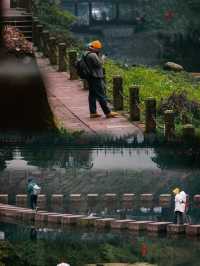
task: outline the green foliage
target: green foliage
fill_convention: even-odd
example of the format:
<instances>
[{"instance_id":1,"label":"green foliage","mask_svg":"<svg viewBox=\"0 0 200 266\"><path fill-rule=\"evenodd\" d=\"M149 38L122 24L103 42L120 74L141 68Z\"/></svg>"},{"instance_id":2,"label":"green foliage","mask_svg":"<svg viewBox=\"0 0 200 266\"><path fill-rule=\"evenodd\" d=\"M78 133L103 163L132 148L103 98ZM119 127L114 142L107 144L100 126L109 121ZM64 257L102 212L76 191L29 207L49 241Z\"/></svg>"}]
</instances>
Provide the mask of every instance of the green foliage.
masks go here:
<instances>
[{"instance_id":1,"label":"green foliage","mask_svg":"<svg viewBox=\"0 0 200 266\"><path fill-rule=\"evenodd\" d=\"M133 263L137 261L138 261L138 259L131 249L131 246L129 245L120 246L115 246L108 243L107 243L102 246L101 247L100 253L102 257L102 259L106 262L116 262L114 261L122 262L126 263L128 258L129 263Z\"/></svg>"},{"instance_id":2,"label":"green foliage","mask_svg":"<svg viewBox=\"0 0 200 266\"><path fill-rule=\"evenodd\" d=\"M21 259L16 253L12 246L6 241L0 241L0 266L9 265L13 265L24 266L25 264L23 263Z\"/></svg>"},{"instance_id":3,"label":"green foliage","mask_svg":"<svg viewBox=\"0 0 200 266\"><path fill-rule=\"evenodd\" d=\"M77 42L72 36L70 30L69 32L70 25L77 19L70 12L61 9L57 3L50 4L48 0L39 0L34 2L34 15L38 17L41 22L45 27L47 29L56 37L58 43L59 42L66 42L66 43L68 47L73 46L77 46Z\"/></svg>"},{"instance_id":4,"label":"green foliage","mask_svg":"<svg viewBox=\"0 0 200 266\"><path fill-rule=\"evenodd\" d=\"M35 15L37 15L43 22L59 26L59 27L67 29L75 19L75 18L70 12L63 10L61 10L57 4L50 4L49 1L44 0L40 0L35 3L35 7L34 9Z\"/></svg>"},{"instance_id":5,"label":"green foliage","mask_svg":"<svg viewBox=\"0 0 200 266\"><path fill-rule=\"evenodd\" d=\"M145 101L148 97L152 97L157 100L158 106L165 99L169 97L174 94L177 95L184 93L186 99L189 103L189 105L191 101L196 101L198 106L200 102L200 84L194 80L194 78L189 74L185 72L176 73L174 72L166 72L159 68L150 68L142 66L136 67L126 68L119 65L110 60L105 64L106 69L108 88L108 94L112 99L112 80L113 76L117 75L121 75L123 77L124 85L124 90L125 108L128 112L129 106L128 98L129 96L129 88L133 85L140 85L140 105L142 114L144 114ZM197 125L200 125L199 117L200 115L199 109L194 116L193 112L186 110L188 118ZM178 125L181 121L180 112L177 120L176 121ZM162 116L158 117L158 121L163 120Z\"/></svg>"}]
</instances>

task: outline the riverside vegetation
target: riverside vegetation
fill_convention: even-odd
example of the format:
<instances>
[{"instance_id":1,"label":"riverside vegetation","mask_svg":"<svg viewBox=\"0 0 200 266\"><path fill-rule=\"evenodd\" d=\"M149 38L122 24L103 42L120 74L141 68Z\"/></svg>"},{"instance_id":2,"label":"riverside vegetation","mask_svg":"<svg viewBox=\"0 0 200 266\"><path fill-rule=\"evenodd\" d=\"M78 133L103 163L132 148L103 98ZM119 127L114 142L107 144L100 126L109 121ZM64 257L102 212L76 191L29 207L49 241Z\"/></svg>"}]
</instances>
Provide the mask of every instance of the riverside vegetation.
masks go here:
<instances>
[{"instance_id":1,"label":"riverside vegetation","mask_svg":"<svg viewBox=\"0 0 200 266\"><path fill-rule=\"evenodd\" d=\"M131 67L127 68L111 60L108 60L105 65L108 88L108 96L112 98L112 76L119 75L123 77L124 87L124 96L125 110L128 111L129 107L128 97L129 95L129 88L134 84L140 86L140 104L142 119L144 121L144 107L145 99L152 97L157 100L158 122L158 126L161 130L163 127L163 121L164 111L170 109L175 112L175 120L177 131L179 131L182 124L192 123L198 129L200 125L200 83L187 72L173 72L165 71L158 67L153 68L145 66Z\"/></svg>"},{"instance_id":2,"label":"riverside vegetation","mask_svg":"<svg viewBox=\"0 0 200 266\"><path fill-rule=\"evenodd\" d=\"M154 67L154 68L145 66L127 67L121 65L111 60L107 60L105 65L108 90L108 97L112 99L112 77L115 75L120 75L123 77L124 85L124 96L125 110L128 111L128 101L129 87L135 84L140 86L140 98L141 118L144 122L144 102L147 97L154 97L157 101L157 109L158 113L157 116L158 132L162 132L164 127L163 122L164 111L171 108L175 113L175 122L177 135L179 135L183 124L193 124L197 130L198 136L200 132L199 128L200 124L200 83L188 73L183 71L179 73L175 72L164 71L161 67ZM68 47L77 50L81 53L83 45L80 41L75 39L70 32L70 25L74 23L76 19L71 13L60 9L59 5L55 3L51 4L46 0L38 0L35 4L34 9L34 13L51 33L56 36L58 42L63 41L67 43ZM194 12L194 0L187 3L189 12ZM195 16L195 23L193 23L196 30L199 21Z\"/></svg>"}]
</instances>

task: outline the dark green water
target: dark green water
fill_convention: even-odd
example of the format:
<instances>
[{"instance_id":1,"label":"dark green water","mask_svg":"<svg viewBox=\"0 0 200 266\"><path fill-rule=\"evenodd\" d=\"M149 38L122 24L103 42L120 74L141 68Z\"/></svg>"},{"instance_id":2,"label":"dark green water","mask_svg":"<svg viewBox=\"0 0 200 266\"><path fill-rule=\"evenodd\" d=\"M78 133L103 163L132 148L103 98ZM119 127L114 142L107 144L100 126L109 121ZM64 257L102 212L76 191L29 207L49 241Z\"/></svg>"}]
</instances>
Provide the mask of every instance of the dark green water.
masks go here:
<instances>
[{"instance_id":1,"label":"dark green water","mask_svg":"<svg viewBox=\"0 0 200 266\"><path fill-rule=\"evenodd\" d=\"M32 174L37 182L42 188L42 194L47 194L47 205L44 207L54 211L84 213L95 213L102 216L125 217L141 219L171 220L173 215L173 200L170 206L166 207L160 206L158 199L160 194L166 193L170 193L174 187L181 187L190 197L190 214L194 223L199 222L199 206L193 204L192 198L194 194L199 194L200 183L199 155L191 149L171 148L107 148L101 149L89 148L81 149L55 145L49 146L33 145L13 146L5 146L1 148L0 194L9 194L9 204L15 204L15 198L16 194L26 194L27 180L28 175ZM121 199L123 193L134 193L136 197L134 204L129 207L124 206ZM155 198L151 204L144 205L138 200L141 193L153 193ZM51 194L64 194L64 202L62 206L55 206L51 205ZM110 205L106 205L102 198L105 193L116 193L117 197L116 201ZM82 201L78 204L72 204L69 199L69 194L82 194ZM96 193L100 195L96 202L88 202L85 200L87 193Z\"/></svg>"},{"instance_id":2,"label":"dark green water","mask_svg":"<svg viewBox=\"0 0 200 266\"><path fill-rule=\"evenodd\" d=\"M200 245L200 241L193 239L179 238L175 239L165 236L159 237L144 235L136 236L124 231L123 233L117 232L86 230L78 230L74 228L63 230L55 230L48 228L33 228L26 226L11 224L6 224L0 223L0 231L3 231L5 235L5 240L11 244L12 250L18 255L18 262L16 263L17 259L9 262L9 266L21 265L32 266L54 266L63 260L71 265L84 265L88 263L122 262L127 263L144 262L148 262L154 265L184 266L185 265L196 266L200 265L199 259ZM146 251L144 254L144 248Z\"/></svg>"},{"instance_id":3,"label":"dark green water","mask_svg":"<svg viewBox=\"0 0 200 266\"><path fill-rule=\"evenodd\" d=\"M162 193L171 193L172 188L180 186L189 194L191 199L193 195L199 193L199 177L200 173L198 152L191 149L175 148L106 148L100 149L88 147L83 149L77 147L71 148L59 145L30 145L5 145L0 148L0 194L5 193L9 194L9 203L15 204L15 194L26 193L27 178L30 173L34 175L37 182L42 188L42 193L47 195L47 208L58 212L95 213L103 217L128 218L160 220L171 220L173 213L173 204L166 209L158 205L158 195ZM161 237L143 236L135 236L125 231L121 232L101 232L92 230L69 228L63 231L46 228L31 228L27 226L11 224L0 222L0 231L4 232L6 242L0 242L10 246L11 250L15 253L15 259L9 261L6 265L10 266L21 265L47 266L55 265L63 259L72 265L84 265L88 263L115 262L137 262L145 261L159 265L192 265L199 266L199 252L200 246L199 241L184 238L178 239L172 239L166 236ZM137 199L140 193L153 193L156 197L152 204L145 206L137 202L128 208L124 208L120 199L123 193L135 193ZM83 199L80 204L73 205L69 201L69 193L81 193L84 199L87 193L98 193L101 198L95 203L89 203ZM60 193L64 194L64 201L63 206L52 206L50 202L51 194ZM102 203L101 196L105 193L117 193L117 201L108 206ZM190 202L190 215L194 223L199 223L199 207ZM147 249L147 254L142 257L142 247Z\"/></svg>"}]
</instances>

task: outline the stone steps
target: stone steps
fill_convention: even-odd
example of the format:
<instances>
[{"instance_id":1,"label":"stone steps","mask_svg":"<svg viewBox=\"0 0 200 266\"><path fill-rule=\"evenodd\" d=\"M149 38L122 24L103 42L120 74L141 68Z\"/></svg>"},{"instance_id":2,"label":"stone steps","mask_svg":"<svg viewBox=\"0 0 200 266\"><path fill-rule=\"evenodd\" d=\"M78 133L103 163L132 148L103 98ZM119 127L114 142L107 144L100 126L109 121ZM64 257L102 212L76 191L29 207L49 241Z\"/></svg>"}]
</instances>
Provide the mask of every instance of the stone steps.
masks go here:
<instances>
[{"instance_id":1,"label":"stone steps","mask_svg":"<svg viewBox=\"0 0 200 266\"><path fill-rule=\"evenodd\" d=\"M33 16L25 14L27 15L14 16L10 16L6 17L3 18L3 25L8 25L12 26L16 28L21 32L22 32L27 40L32 41L32 17Z\"/></svg>"},{"instance_id":2,"label":"stone steps","mask_svg":"<svg viewBox=\"0 0 200 266\"><path fill-rule=\"evenodd\" d=\"M96 229L125 230L138 232L145 231L149 234L153 234L166 233L170 235L174 235L185 234L190 237L192 236L196 237L200 236L200 225L187 225L189 224L181 225L177 225L170 222L143 221L127 220L119 220L112 218L108 218L94 217L83 215L78 215L63 213L40 211L36 212L33 210L25 208L17 207L10 205L4 204L0 204L0 222L5 220L6 222L9 218L9 221L18 222L31 222L36 225L52 227L50 226L63 227L73 225L73 226L90 227L95 227Z\"/></svg>"}]
</instances>

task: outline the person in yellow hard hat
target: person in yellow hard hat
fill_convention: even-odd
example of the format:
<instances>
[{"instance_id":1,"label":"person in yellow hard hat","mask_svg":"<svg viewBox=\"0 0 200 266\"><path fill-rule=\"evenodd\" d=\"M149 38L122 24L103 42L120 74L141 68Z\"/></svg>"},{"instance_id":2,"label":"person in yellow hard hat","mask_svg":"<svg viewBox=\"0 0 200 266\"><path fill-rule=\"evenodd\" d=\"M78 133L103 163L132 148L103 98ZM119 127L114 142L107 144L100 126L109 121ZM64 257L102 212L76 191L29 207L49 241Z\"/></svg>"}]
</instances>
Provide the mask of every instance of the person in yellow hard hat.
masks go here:
<instances>
[{"instance_id":1,"label":"person in yellow hard hat","mask_svg":"<svg viewBox=\"0 0 200 266\"><path fill-rule=\"evenodd\" d=\"M174 223L177 224L183 224L184 222L184 216L186 208L186 194L185 192L180 190L179 188L176 188L172 191L175 196L175 201L174 218Z\"/></svg>"},{"instance_id":2,"label":"person in yellow hard hat","mask_svg":"<svg viewBox=\"0 0 200 266\"><path fill-rule=\"evenodd\" d=\"M85 54L84 55L84 60L85 60L90 71L90 77L87 78L88 85L89 89L89 98L88 96L89 103L90 117L93 118L97 118L101 116L97 111L96 101L98 101L104 113L107 118L112 118L118 116L118 113L114 112L112 112L108 106L107 101L107 99L105 93L105 83L104 79L103 62L102 58L100 54L102 48L102 44L99 40L95 40L88 44L87 50Z\"/></svg>"}]
</instances>

